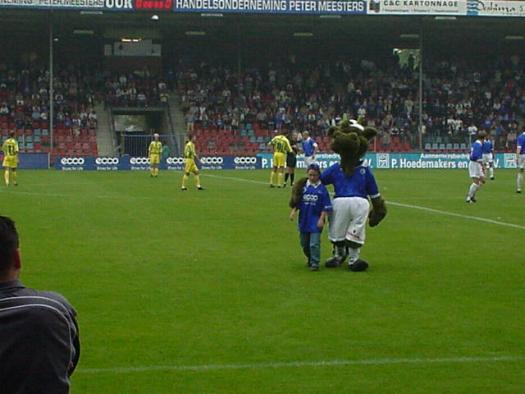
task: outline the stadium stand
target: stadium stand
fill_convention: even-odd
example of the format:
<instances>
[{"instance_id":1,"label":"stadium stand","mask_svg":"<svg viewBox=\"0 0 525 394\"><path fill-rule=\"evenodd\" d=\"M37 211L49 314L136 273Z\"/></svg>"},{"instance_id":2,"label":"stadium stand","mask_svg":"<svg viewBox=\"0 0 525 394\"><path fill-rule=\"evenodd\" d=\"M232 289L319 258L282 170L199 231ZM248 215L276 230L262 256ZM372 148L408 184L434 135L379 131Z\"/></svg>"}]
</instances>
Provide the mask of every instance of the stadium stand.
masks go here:
<instances>
[{"instance_id":1,"label":"stadium stand","mask_svg":"<svg viewBox=\"0 0 525 394\"><path fill-rule=\"evenodd\" d=\"M2 64L0 68L0 131L4 139L11 130L15 130L21 152L50 152L49 113L49 74L46 69L11 67ZM54 155L97 155L96 135L97 116L94 110L95 93L93 81L89 74L74 68L68 68L56 73L54 81L54 128L55 146Z\"/></svg>"},{"instance_id":2,"label":"stadium stand","mask_svg":"<svg viewBox=\"0 0 525 394\"><path fill-rule=\"evenodd\" d=\"M321 151L329 150L326 134L329 127L337 122L345 113L354 118L363 117L381 132L371 148L376 151L408 151L418 148L418 105L417 101L418 71L408 67L400 67L396 61L378 66L373 61L363 60L356 64L344 61L328 64L299 67L295 64L269 64L264 67L253 67L238 75L230 68L222 66L211 66L203 62L179 66L177 73L177 93L181 100L188 132L195 132L198 136L197 145L206 154L246 154L267 149L266 143L273 129L308 130L317 138ZM522 99L520 58L510 57L493 63L482 64L461 60L431 61L427 67L424 82L423 125L425 133L423 143L424 150L434 152L464 152L469 144L469 127L473 125L491 135L498 150L510 150L518 126L518 122L525 110L525 95Z\"/></svg>"}]
</instances>

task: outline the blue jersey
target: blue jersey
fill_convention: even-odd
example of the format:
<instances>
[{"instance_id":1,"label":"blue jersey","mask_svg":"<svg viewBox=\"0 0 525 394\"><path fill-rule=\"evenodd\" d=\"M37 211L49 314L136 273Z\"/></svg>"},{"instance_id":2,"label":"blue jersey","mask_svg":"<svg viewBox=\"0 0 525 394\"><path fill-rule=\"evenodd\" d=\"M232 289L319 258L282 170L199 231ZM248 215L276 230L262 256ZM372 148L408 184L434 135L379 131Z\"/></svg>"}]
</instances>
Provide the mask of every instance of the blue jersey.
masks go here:
<instances>
[{"instance_id":1,"label":"blue jersey","mask_svg":"<svg viewBox=\"0 0 525 394\"><path fill-rule=\"evenodd\" d=\"M482 144L482 153L484 154L488 154L493 152L493 143L491 140L485 139Z\"/></svg>"},{"instance_id":2,"label":"blue jersey","mask_svg":"<svg viewBox=\"0 0 525 394\"><path fill-rule=\"evenodd\" d=\"M519 154L524 155L525 153L525 132L524 132L518 136L517 141L517 146L519 150Z\"/></svg>"},{"instance_id":3,"label":"blue jersey","mask_svg":"<svg viewBox=\"0 0 525 394\"><path fill-rule=\"evenodd\" d=\"M305 156L313 156L315 151L315 142L310 136L309 138L303 141L302 144L302 148Z\"/></svg>"},{"instance_id":4,"label":"blue jersey","mask_svg":"<svg viewBox=\"0 0 525 394\"><path fill-rule=\"evenodd\" d=\"M361 197L367 199L369 195L372 198L379 197L379 191L374 177L370 168L366 165L361 164L354 169L354 173L349 177L344 173L339 163L336 163L323 171L320 179L324 185L333 184L335 191L335 197Z\"/></svg>"},{"instance_id":5,"label":"blue jersey","mask_svg":"<svg viewBox=\"0 0 525 394\"><path fill-rule=\"evenodd\" d=\"M480 140L476 140L472 145L471 149L470 158L471 161L481 161L482 159L482 143Z\"/></svg>"},{"instance_id":6,"label":"blue jersey","mask_svg":"<svg viewBox=\"0 0 525 394\"><path fill-rule=\"evenodd\" d=\"M331 211L332 207L328 191L322 183L313 184L308 181L303 189L301 201L299 205L300 213L299 212L298 227L300 232L309 233L317 233L322 231L317 226L318 221L323 211Z\"/></svg>"}]
</instances>

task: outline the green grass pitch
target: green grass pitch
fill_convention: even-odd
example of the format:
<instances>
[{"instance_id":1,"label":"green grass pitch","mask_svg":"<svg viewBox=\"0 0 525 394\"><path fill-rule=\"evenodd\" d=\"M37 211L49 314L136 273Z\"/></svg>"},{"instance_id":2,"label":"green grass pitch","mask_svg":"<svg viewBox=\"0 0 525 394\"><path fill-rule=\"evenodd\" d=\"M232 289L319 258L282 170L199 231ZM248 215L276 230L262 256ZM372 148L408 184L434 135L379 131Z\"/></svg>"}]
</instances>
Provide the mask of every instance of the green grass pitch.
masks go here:
<instances>
[{"instance_id":1,"label":"green grass pitch","mask_svg":"<svg viewBox=\"0 0 525 394\"><path fill-rule=\"evenodd\" d=\"M367 242L361 254L371 265L367 273L352 273L344 269L308 271L298 243L296 224L289 221L287 203L291 189L269 189L269 171L210 171L202 173L203 192L195 191L191 178L188 191L180 192L181 172L163 172L154 180L146 172L78 173L21 170L18 188L0 189L0 213L15 218L21 235L23 264L22 280L27 286L58 291L66 296L78 310L82 345L81 361L72 380L72 393L508 393L525 393L525 195L515 194L515 171L496 171L496 178L478 192L478 204L466 205L464 199L469 183L467 171L415 170L376 170L375 174L390 211L378 228L367 229ZM323 260L330 255L330 246L324 231L322 245Z\"/></svg>"}]
</instances>

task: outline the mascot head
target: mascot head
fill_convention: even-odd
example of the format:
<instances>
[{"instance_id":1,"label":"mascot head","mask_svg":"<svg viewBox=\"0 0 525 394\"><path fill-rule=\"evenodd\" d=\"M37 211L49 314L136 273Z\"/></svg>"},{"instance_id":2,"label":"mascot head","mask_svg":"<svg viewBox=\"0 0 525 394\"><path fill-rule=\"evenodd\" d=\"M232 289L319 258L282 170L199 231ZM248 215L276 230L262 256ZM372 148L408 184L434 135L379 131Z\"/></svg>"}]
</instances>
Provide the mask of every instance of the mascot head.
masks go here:
<instances>
[{"instance_id":1,"label":"mascot head","mask_svg":"<svg viewBox=\"0 0 525 394\"><path fill-rule=\"evenodd\" d=\"M351 119L343 118L339 124L330 128L328 134L332 141L331 147L334 152L340 155L341 159L341 166L346 175L352 175L354 168L359 165L360 161L364 156L368 148L369 141L377 135L377 130L370 127L365 127L355 120Z\"/></svg>"}]
</instances>

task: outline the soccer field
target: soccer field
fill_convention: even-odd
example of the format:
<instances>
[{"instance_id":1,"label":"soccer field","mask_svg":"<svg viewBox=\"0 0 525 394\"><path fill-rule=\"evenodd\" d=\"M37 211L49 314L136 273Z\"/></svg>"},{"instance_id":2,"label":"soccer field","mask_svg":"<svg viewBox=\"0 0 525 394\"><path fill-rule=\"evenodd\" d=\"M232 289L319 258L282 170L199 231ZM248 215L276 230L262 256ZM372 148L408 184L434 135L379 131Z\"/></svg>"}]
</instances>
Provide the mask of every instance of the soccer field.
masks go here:
<instances>
[{"instance_id":1,"label":"soccer field","mask_svg":"<svg viewBox=\"0 0 525 394\"><path fill-rule=\"evenodd\" d=\"M65 172L51 171L20 171L18 188L0 189L0 213L14 218L20 231L23 262L22 280L27 286L64 293L78 311L82 348L81 360L72 380L72 393L512 393L525 392L525 258L522 252L525 238L525 195L515 193L515 171L502 170L478 192L478 204L466 205L464 199L470 181L465 170L375 170L375 175L390 212L378 228L367 228L367 242L360 256L371 263L368 272L352 273L343 268L309 272L299 245L296 224L288 219L290 189L270 189L267 185L269 171L207 171L201 178L205 191L196 191L190 178L188 191L180 192L181 172L161 172L157 180L145 172ZM322 239L323 260L331 254L325 230Z\"/></svg>"}]
</instances>

